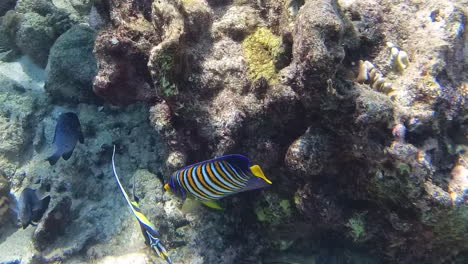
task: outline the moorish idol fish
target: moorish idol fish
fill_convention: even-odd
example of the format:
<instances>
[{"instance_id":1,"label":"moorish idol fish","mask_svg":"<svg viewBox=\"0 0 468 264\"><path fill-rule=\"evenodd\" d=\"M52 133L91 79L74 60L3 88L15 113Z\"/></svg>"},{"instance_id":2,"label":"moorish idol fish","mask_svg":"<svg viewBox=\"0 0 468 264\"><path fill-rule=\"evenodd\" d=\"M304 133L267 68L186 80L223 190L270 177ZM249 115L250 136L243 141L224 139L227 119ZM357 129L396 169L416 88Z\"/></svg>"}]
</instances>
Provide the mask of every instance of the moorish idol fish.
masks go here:
<instances>
[{"instance_id":1,"label":"moorish idol fish","mask_svg":"<svg viewBox=\"0 0 468 264\"><path fill-rule=\"evenodd\" d=\"M172 264L171 260L166 250L159 240L158 235L158 231L154 226L141 211L138 204L139 199L134 194L134 201L130 201L130 199L123 187L116 172L114 160L115 154L115 144L114 146L112 158L112 166L114 175L121 191L124 197L132 212L138 221L140 225L143 234L145 238L145 242L156 252L159 257L163 258L170 264Z\"/></svg>"},{"instance_id":2,"label":"moorish idol fish","mask_svg":"<svg viewBox=\"0 0 468 264\"><path fill-rule=\"evenodd\" d=\"M216 209L223 209L213 201L236 193L263 188L273 183L266 178L261 169L258 165L250 166L250 162L248 158L242 155L235 154L233 155L228 155L187 166L175 172L169 179L169 183L164 186L165 190L174 192L179 195L184 199L188 196L193 197L200 201L207 206Z\"/></svg>"}]
</instances>

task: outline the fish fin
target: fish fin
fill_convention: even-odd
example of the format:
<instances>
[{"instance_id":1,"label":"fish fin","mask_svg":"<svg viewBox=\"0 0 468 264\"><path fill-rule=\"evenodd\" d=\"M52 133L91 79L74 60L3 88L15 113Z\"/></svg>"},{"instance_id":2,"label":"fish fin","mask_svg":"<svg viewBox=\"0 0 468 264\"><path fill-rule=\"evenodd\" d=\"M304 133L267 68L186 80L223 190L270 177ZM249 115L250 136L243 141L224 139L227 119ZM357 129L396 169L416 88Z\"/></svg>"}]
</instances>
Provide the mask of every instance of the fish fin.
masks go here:
<instances>
[{"instance_id":1,"label":"fish fin","mask_svg":"<svg viewBox=\"0 0 468 264\"><path fill-rule=\"evenodd\" d=\"M236 166L240 168L240 169L244 171L248 171L249 169L250 164L250 160L246 157L242 155L238 154L233 154L231 155L227 155L217 158L217 160L224 160L231 164Z\"/></svg>"},{"instance_id":2,"label":"fish fin","mask_svg":"<svg viewBox=\"0 0 468 264\"><path fill-rule=\"evenodd\" d=\"M266 182L270 184L272 184L272 182L268 179L267 179L259 165L254 165L250 167L250 169L253 175L264 180Z\"/></svg>"},{"instance_id":3,"label":"fish fin","mask_svg":"<svg viewBox=\"0 0 468 264\"><path fill-rule=\"evenodd\" d=\"M55 153L49 157L48 156L47 160L51 166L56 164L60 157L60 153L59 155L57 152Z\"/></svg>"},{"instance_id":4,"label":"fish fin","mask_svg":"<svg viewBox=\"0 0 468 264\"><path fill-rule=\"evenodd\" d=\"M184 214L191 213L195 212L201 205L201 202L197 200L189 198L187 198L183 203L181 210Z\"/></svg>"},{"instance_id":5,"label":"fish fin","mask_svg":"<svg viewBox=\"0 0 468 264\"><path fill-rule=\"evenodd\" d=\"M202 204L210 208L218 210L223 210L225 209L221 207L218 202L214 201L201 201Z\"/></svg>"},{"instance_id":6,"label":"fish fin","mask_svg":"<svg viewBox=\"0 0 468 264\"><path fill-rule=\"evenodd\" d=\"M53 145L55 143L57 134L57 125L56 125L54 133L54 135L52 143Z\"/></svg>"},{"instance_id":7,"label":"fish fin","mask_svg":"<svg viewBox=\"0 0 468 264\"><path fill-rule=\"evenodd\" d=\"M41 201L41 209L45 211L45 209L47 209L49 205L51 198L50 196L48 196L44 197Z\"/></svg>"},{"instance_id":8,"label":"fish fin","mask_svg":"<svg viewBox=\"0 0 468 264\"><path fill-rule=\"evenodd\" d=\"M248 191L258 189L264 188L270 186L270 183L266 182L263 178L257 177L251 177L248 181L246 186L239 191L240 192Z\"/></svg>"},{"instance_id":9,"label":"fish fin","mask_svg":"<svg viewBox=\"0 0 468 264\"><path fill-rule=\"evenodd\" d=\"M135 175L133 175L133 180L132 178L133 183L132 186L133 184L132 189L132 194L134 201L137 201L135 202L139 203L139 198L135 193L136 184L135 181Z\"/></svg>"},{"instance_id":10,"label":"fish fin","mask_svg":"<svg viewBox=\"0 0 468 264\"><path fill-rule=\"evenodd\" d=\"M46 196L46 197L34 204L32 210L33 208L33 211L31 219L34 222L39 222L39 220L40 220L47 209L49 205L51 198L50 196Z\"/></svg>"},{"instance_id":11,"label":"fish fin","mask_svg":"<svg viewBox=\"0 0 468 264\"><path fill-rule=\"evenodd\" d=\"M68 160L71 156L73 152L73 148L71 151L65 153L64 152L62 156L64 160Z\"/></svg>"},{"instance_id":12,"label":"fish fin","mask_svg":"<svg viewBox=\"0 0 468 264\"><path fill-rule=\"evenodd\" d=\"M79 130L79 138L78 139L81 144L85 143L84 142L84 138L83 134L81 130L81 127Z\"/></svg>"},{"instance_id":13,"label":"fish fin","mask_svg":"<svg viewBox=\"0 0 468 264\"><path fill-rule=\"evenodd\" d=\"M246 157L242 155L238 154L229 154L231 155L226 155L212 159L200 162L186 166L178 170L180 170L185 169L191 167L198 166L196 165L204 164L209 162L220 161L224 160L229 162L231 164L235 165L241 169L247 171L248 171L250 163L249 159Z\"/></svg>"}]
</instances>

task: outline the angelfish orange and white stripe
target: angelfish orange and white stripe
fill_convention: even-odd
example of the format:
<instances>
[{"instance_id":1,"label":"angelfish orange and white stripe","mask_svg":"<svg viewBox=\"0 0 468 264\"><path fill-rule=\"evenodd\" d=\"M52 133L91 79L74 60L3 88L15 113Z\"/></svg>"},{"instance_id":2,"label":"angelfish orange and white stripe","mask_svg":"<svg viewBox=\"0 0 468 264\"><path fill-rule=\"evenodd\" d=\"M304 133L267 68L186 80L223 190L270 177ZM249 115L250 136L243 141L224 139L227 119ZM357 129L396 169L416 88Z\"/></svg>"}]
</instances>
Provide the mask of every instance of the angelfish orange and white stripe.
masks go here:
<instances>
[{"instance_id":1,"label":"angelfish orange and white stripe","mask_svg":"<svg viewBox=\"0 0 468 264\"><path fill-rule=\"evenodd\" d=\"M206 202L220 199L227 196L237 193L267 187L272 183L264 174L260 167L256 165L251 166L248 158L242 155L236 154L232 155L228 155L187 166L175 172L170 178L169 183L165 185L165 190L170 190L185 198L189 195L199 200Z\"/></svg>"}]
</instances>

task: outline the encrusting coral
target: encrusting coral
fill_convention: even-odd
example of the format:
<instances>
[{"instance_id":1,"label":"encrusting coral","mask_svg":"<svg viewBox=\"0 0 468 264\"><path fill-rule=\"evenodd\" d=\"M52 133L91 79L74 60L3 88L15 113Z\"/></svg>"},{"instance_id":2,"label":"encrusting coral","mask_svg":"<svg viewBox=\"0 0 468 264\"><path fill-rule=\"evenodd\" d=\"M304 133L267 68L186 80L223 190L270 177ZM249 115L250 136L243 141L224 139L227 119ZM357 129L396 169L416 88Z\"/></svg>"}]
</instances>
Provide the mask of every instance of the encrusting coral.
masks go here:
<instances>
[{"instance_id":1,"label":"encrusting coral","mask_svg":"<svg viewBox=\"0 0 468 264\"><path fill-rule=\"evenodd\" d=\"M281 46L281 38L275 35L268 29L264 27L259 27L252 33L245 38L242 43L243 51L247 64L249 76L253 81L255 81L262 77L266 79L269 84L274 84L277 80L277 71L275 62L284 50Z\"/></svg>"},{"instance_id":2,"label":"encrusting coral","mask_svg":"<svg viewBox=\"0 0 468 264\"><path fill-rule=\"evenodd\" d=\"M101 262L117 260L109 255L121 254L124 260L134 251L139 261L159 261L146 249L139 229L109 176L110 147L116 144L123 185L129 189L134 184L142 210L158 229L174 262L207 263L271 263L297 252L321 252L321 245L335 245L346 252L343 263L355 257L354 250L376 255L382 263L437 263L463 260L468 244L466 194L466 128L466 37L462 30L466 25L466 9L451 1L298 0L278 1L163 0L85 1L81 4L66 1L24 0L4 16L0 35L9 37L0 41L4 50L30 54L39 63L48 62L48 91L53 103L11 82L4 94L0 122L3 133L16 136L0 143L0 173L10 181L12 193L43 176L52 185L50 206L32 238L24 239L39 262L62 261ZM242 153L261 166L273 183L270 188L259 191L240 193L220 201L225 210L221 213L202 208L184 215L175 196L162 190L163 183L173 171L191 163L231 153ZM60 162L52 169L43 161L57 116L70 102L83 124L85 141L67 162ZM98 69L92 85L94 93L110 104L128 107L117 108L90 97L92 71L73 73L72 82L83 81L76 93L64 94L50 81L69 70L59 68L62 59L69 62L65 46L62 57L55 54L59 45L78 48L90 58L92 41ZM78 28L87 34L86 47L77 39L63 40ZM0 257L11 256L5 245L21 233L16 232L0 244ZM75 24L98 16L102 19L92 27ZM305 258L309 262L323 262L324 255L318 254ZM30 35L32 43L18 43ZM94 40L94 28L101 28Z\"/></svg>"}]
</instances>

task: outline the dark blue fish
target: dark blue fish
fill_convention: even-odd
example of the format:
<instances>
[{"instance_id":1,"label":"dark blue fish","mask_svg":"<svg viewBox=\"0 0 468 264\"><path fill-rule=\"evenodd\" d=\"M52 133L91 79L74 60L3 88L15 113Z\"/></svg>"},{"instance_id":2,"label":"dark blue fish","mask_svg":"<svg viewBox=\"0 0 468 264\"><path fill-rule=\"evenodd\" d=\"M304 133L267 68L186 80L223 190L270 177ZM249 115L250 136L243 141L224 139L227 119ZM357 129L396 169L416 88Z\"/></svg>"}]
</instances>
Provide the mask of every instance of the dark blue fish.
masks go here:
<instances>
[{"instance_id":1,"label":"dark blue fish","mask_svg":"<svg viewBox=\"0 0 468 264\"><path fill-rule=\"evenodd\" d=\"M50 196L40 199L37 193L37 190L27 187L22 192L19 199L18 204L18 214L19 220L24 230L29 224L34 225L42 218L44 213L47 209L50 201Z\"/></svg>"},{"instance_id":2,"label":"dark blue fish","mask_svg":"<svg viewBox=\"0 0 468 264\"><path fill-rule=\"evenodd\" d=\"M84 144L84 140L79 120L76 114L71 112L61 114L58 120L56 125L53 143L56 149L55 153L51 156L47 158L50 164L50 165L54 165L58 160L62 156L64 160L68 160L71 156L76 145L77 141Z\"/></svg>"}]
</instances>

